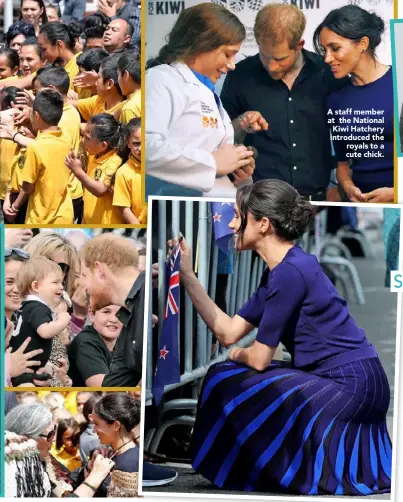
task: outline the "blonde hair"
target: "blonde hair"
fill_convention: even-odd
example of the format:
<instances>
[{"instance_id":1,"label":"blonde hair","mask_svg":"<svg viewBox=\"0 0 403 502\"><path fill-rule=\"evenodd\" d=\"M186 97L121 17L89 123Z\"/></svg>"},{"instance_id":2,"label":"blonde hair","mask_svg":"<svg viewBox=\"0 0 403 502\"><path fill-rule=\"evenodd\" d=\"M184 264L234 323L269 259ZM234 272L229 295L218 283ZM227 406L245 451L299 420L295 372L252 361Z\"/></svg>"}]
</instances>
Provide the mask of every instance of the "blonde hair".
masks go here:
<instances>
[{"instance_id":1,"label":"blonde hair","mask_svg":"<svg viewBox=\"0 0 403 502\"><path fill-rule=\"evenodd\" d=\"M24 297L32 292L31 288L34 281L41 282L50 274L59 274L63 279L63 274L59 266L49 259L43 256L36 256L23 263L17 275L16 279L17 287L21 296Z\"/></svg>"},{"instance_id":2,"label":"blonde hair","mask_svg":"<svg viewBox=\"0 0 403 502\"><path fill-rule=\"evenodd\" d=\"M66 238L54 232L45 232L39 234L32 238L25 248L25 249L32 257L37 256L44 256L50 259L55 253L60 252L66 253L69 267L69 272L65 279L65 285L67 293L71 298L73 295L73 288L78 264L77 253L76 249L72 246Z\"/></svg>"},{"instance_id":3,"label":"blonde hair","mask_svg":"<svg viewBox=\"0 0 403 502\"><path fill-rule=\"evenodd\" d=\"M85 244L81 250L80 256L83 261L85 266L91 270L94 269L96 261L104 263L113 271L117 271L129 267L133 267L137 268L139 260L136 248L132 241L126 238L116 234L106 233L92 239Z\"/></svg>"},{"instance_id":4,"label":"blonde hair","mask_svg":"<svg viewBox=\"0 0 403 502\"><path fill-rule=\"evenodd\" d=\"M257 42L262 41L269 41L274 45L280 44L285 41L287 41L290 49L295 49L297 45L302 38L306 25L306 19L304 14L299 8L294 5L275 3L267 5L260 10L257 15L255 20L254 31L255 38Z\"/></svg>"}]
</instances>

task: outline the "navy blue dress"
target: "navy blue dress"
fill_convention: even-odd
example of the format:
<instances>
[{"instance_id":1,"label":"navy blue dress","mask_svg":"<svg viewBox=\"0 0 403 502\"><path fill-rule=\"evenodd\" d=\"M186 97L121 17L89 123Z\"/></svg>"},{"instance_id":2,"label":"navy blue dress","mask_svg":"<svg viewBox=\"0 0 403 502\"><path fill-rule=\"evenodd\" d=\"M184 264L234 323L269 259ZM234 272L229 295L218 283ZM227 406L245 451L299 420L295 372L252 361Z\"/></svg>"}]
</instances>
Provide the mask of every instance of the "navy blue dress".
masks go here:
<instances>
[{"instance_id":1,"label":"navy blue dress","mask_svg":"<svg viewBox=\"0 0 403 502\"><path fill-rule=\"evenodd\" d=\"M204 379L193 436L192 453L193 468L217 486L229 490L252 491L276 491L298 494L362 495L390 492L392 452L391 443L386 424L386 415L390 400L390 390L386 375L375 350L348 312L347 306L321 268L315 256L307 254L295 245L271 272L265 270L257 291L237 314L258 328L257 341L275 348L281 340L292 356L292 364L275 361L265 371L259 372L241 364L229 361L212 366Z\"/></svg>"},{"instance_id":2,"label":"navy blue dress","mask_svg":"<svg viewBox=\"0 0 403 502\"><path fill-rule=\"evenodd\" d=\"M352 179L354 183L364 194L378 188L394 186L394 120L392 67L384 75L373 82L360 86L352 85L351 80L344 87L330 94L328 101L328 119L335 119L334 124L330 125L332 133L332 138L337 160L341 162L351 161ZM341 115L336 112L350 110L349 115ZM356 151L361 157L353 157ZM351 123L346 123L343 119L349 119ZM373 114L367 114L369 110Z\"/></svg>"}]
</instances>

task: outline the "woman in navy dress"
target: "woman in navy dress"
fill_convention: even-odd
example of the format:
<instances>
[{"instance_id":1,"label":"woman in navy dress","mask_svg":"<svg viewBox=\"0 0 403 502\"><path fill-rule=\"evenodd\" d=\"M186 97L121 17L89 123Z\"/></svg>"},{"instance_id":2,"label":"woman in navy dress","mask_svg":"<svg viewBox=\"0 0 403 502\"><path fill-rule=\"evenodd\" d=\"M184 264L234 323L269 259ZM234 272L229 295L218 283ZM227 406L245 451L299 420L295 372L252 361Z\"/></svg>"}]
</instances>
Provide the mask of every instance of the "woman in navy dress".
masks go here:
<instances>
[{"instance_id":1,"label":"woman in navy dress","mask_svg":"<svg viewBox=\"0 0 403 502\"><path fill-rule=\"evenodd\" d=\"M346 5L330 12L314 32L314 44L317 52L323 55L325 62L329 64L336 80L350 76L345 86L330 94L328 98L328 109L327 116L337 160L337 178L344 191L347 201L360 202L394 202L394 125L392 68L380 62L375 53L377 47L381 42L384 26L383 20L374 13L370 13L356 5Z\"/></svg>"},{"instance_id":2,"label":"woman in navy dress","mask_svg":"<svg viewBox=\"0 0 403 502\"><path fill-rule=\"evenodd\" d=\"M193 468L217 486L229 490L254 491L277 491L301 494L364 495L391 491L391 444L386 425L386 414L389 406L390 392L387 378L375 350L349 313L346 302L339 294L322 270L315 256L306 253L292 242L303 235L314 213L314 207L302 199L293 187L279 180L264 180L238 189L234 218L229 226L234 229L236 251L252 250L258 253L267 264L258 288L249 301L231 318L218 308L208 296L193 272L189 247L182 241L181 279L197 310L222 345L231 346L257 327L257 337L249 348L232 348L228 361L212 366L205 377L200 396L193 436L192 459ZM281 341L292 356L291 364L272 360L276 349Z\"/></svg>"}]
</instances>

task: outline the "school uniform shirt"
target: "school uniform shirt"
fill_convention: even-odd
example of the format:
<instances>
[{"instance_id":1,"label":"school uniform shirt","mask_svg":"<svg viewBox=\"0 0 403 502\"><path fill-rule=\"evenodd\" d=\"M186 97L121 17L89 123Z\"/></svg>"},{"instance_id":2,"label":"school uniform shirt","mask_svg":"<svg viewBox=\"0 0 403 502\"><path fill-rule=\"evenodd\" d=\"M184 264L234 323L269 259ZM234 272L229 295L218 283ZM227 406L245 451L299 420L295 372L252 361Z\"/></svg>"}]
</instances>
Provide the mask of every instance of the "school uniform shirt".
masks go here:
<instances>
[{"instance_id":1,"label":"school uniform shirt","mask_svg":"<svg viewBox=\"0 0 403 502\"><path fill-rule=\"evenodd\" d=\"M87 174L96 181L101 181L109 189L103 196L97 197L84 188L84 220L86 224L107 224L124 223L123 219L118 209L113 207L113 188L116 172L122 163L122 159L112 150L100 157L89 155L88 162Z\"/></svg>"},{"instance_id":2,"label":"school uniform shirt","mask_svg":"<svg viewBox=\"0 0 403 502\"><path fill-rule=\"evenodd\" d=\"M26 147L22 147L17 144L17 148L12 160L11 171L11 182L10 184L11 192L20 192L22 188L23 176L23 170L25 163Z\"/></svg>"},{"instance_id":3,"label":"school uniform shirt","mask_svg":"<svg viewBox=\"0 0 403 502\"><path fill-rule=\"evenodd\" d=\"M3 200L5 199L11 180L12 167L13 161L18 145L11 140L5 139L0 139L0 160L1 164L0 173L0 199Z\"/></svg>"},{"instance_id":4,"label":"school uniform shirt","mask_svg":"<svg viewBox=\"0 0 403 502\"><path fill-rule=\"evenodd\" d=\"M147 99L146 104L146 156L147 175L172 185L176 185L178 193L162 185L158 195L166 195L168 189L171 195L181 195L181 187L204 193L209 196L234 196L237 190L227 176L216 178L216 163L212 154L222 146L234 142L234 133L231 121L218 96L202 83L187 65L177 62L170 65L160 65L151 69L146 72Z\"/></svg>"},{"instance_id":5,"label":"school uniform shirt","mask_svg":"<svg viewBox=\"0 0 403 502\"><path fill-rule=\"evenodd\" d=\"M93 326L86 326L73 340L68 349L68 357L70 366L68 374L73 383L73 387L86 387L86 379L98 374L107 374L109 370L112 361L113 351L111 352L106 345L103 339L97 332Z\"/></svg>"},{"instance_id":6,"label":"school uniform shirt","mask_svg":"<svg viewBox=\"0 0 403 502\"><path fill-rule=\"evenodd\" d=\"M124 105L125 101L119 103L109 109L106 109L106 103L101 97L97 96L93 96L86 99L79 99L78 101L77 108L82 118L87 121L93 116L103 113L113 114L116 110L120 110Z\"/></svg>"},{"instance_id":7,"label":"school uniform shirt","mask_svg":"<svg viewBox=\"0 0 403 502\"><path fill-rule=\"evenodd\" d=\"M141 88L129 96L122 108L120 116L120 122L127 124L130 120L134 118L141 117Z\"/></svg>"},{"instance_id":8,"label":"school uniform shirt","mask_svg":"<svg viewBox=\"0 0 403 502\"><path fill-rule=\"evenodd\" d=\"M78 76L80 72L79 68L77 64L77 56L80 54L76 54L65 66L64 68L67 73L68 73L70 80L70 89L74 90L73 79Z\"/></svg>"},{"instance_id":9,"label":"school uniform shirt","mask_svg":"<svg viewBox=\"0 0 403 502\"><path fill-rule=\"evenodd\" d=\"M55 320L55 315L48 305L37 295L27 295L22 302L20 309L16 313L15 328L9 344L15 352L25 341L29 336L31 339L24 353L39 349L43 349L42 353L35 356L35 360L40 362L39 368L44 367L50 358L52 346L52 338L44 339L38 335L37 330L42 324L51 322Z\"/></svg>"},{"instance_id":10,"label":"school uniform shirt","mask_svg":"<svg viewBox=\"0 0 403 502\"><path fill-rule=\"evenodd\" d=\"M121 166L116 173L113 198L113 206L126 208L130 208L141 224L147 224L147 208L142 199L142 187L141 164L139 161L132 156L130 156L128 162Z\"/></svg>"},{"instance_id":11,"label":"school uniform shirt","mask_svg":"<svg viewBox=\"0 0 403 502\"><path fill-rule=\"evenodd\" d=\"M68 186L70 171L65 164L65 160L70 150L70 138L60 130L54 131L46 131L39 133L35 141L28 145L23 170L23 181L34 184L34 191L29 196L26 219L25 223L34 224L38 223L45 224L63 223L68 224L73 224L73 208L72 201Z\"/></svg>"},{"instance_id":12,"label":"school uniform shirt","mask_svg":"<svg viewBox=\"0 0 403 502\"><path fill-rule=\"evenodd\" d=\"M81 138L80 133L80 128L81 120L80 115L76 108L70 104L66 103L63 109L63 115L58 125L65 135L69 136L71 140L71 147L77 156L80 145ZM73 173L70 173L69 183L68 186L72 199L77 199L83 196L83 191L81 183L74 175Z\"/></svg>"}]
</instances>

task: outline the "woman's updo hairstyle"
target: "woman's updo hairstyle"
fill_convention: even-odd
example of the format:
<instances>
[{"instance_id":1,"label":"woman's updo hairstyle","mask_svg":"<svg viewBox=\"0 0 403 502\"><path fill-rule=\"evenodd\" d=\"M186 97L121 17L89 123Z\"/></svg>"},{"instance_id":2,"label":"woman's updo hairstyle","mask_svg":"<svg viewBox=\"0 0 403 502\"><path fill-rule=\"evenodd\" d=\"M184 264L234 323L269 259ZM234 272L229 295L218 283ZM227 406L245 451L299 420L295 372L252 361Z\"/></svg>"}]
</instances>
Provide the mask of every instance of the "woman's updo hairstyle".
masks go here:
<instances>
[{"instance_id":1,"label":"woman's updo hairstyle","mask_svg":"<svg viewBox=\"0 0 403 502\"><path fill-rule=\"evenodd\" d=\"M117 392L115 393L108 394L99 400L94 406L94 412L102 419L111 424L116 421L120 422L127 432L129 432L140 423L140 401L135 399L128 394Z\"/></svg>"},{"instance_id":2,"label":"woman's updo hairstyle","mask_svg":"<svg viewBox=\"0 0 403 502\"><path fill-rule=\"evenodd\" d=\"M243 42L245 38L246 34L245 28L237 16L224 7L214 3L201 3L185 9L180 13L176 22L171 31L167 37L167 44L162 47L157 57L147 62L147 69L163 64L170 64L176 61L181 61L185 62L190 59L205 53L215 50L224 45L235 45Z\"/></svg>"},{"instance_id":3,"label":"woman's updo hairstyle","mask_svg":"<svg viewBox=\"0 0 403 502\"><path fill-rule=\"evenodd\" d=\"M367 37L369 41L368 51L371 57L375 58L375 49L380 44L385 27L384 21L376 14L368 11L356 5L346 5L342 7L331 11L320 25L316 29L314 33L313 40L315 49L318 54L323 55L323 49L320 44L319 40L321 29L326 28L340 36L358 43L363 37Z\"/></svg>"},{"instance_id":4,"label":"woman's updo hairstyle","mask_svg":"<svg viewBox=\"0 0 403 502\"><path fill-rule=\"evenodd\" d=\"M237 204L241 220L241 224L238 234L242 237L247 225L247 216L249 212L258 222L265 217L269 219L275 229L277 236L288 241L292 241L297 239L302 236L307 228L316 212L316 208L307 201L301 198L296 189L284 181L271 179L269 180L262 180L250 185L245 185L238 189L236 197Z\"/></svg>"}]
</instances>

